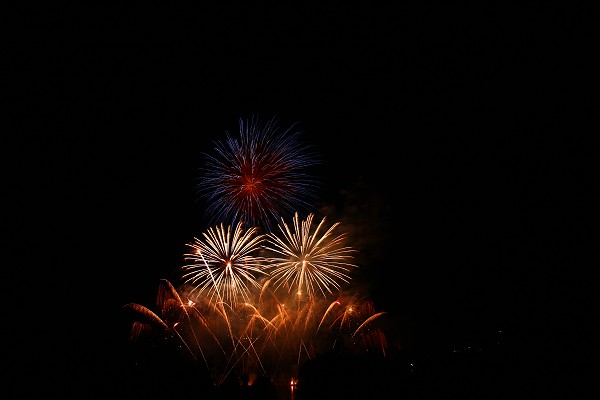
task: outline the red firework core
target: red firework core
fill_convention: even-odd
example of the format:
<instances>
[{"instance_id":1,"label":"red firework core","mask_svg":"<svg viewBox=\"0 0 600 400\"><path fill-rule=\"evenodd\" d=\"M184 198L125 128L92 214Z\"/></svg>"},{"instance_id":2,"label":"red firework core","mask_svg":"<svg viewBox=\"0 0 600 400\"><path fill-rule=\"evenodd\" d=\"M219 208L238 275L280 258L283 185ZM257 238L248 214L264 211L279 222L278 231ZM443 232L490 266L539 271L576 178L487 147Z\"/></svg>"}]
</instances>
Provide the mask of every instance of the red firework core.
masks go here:
<instances>
[{"instance_id":1,"label":"red firework core","mask_svg":"<svg viewBox=\"0 0 600 400\"><path fill-rule=\"evenodd\" d=\"M260 192L261 191L260 187L259 189L260 181L256 180L253 178L246 178L243 183L243 187L244 191L250 194L256 194Z\"/></svg>"}]
</instances>

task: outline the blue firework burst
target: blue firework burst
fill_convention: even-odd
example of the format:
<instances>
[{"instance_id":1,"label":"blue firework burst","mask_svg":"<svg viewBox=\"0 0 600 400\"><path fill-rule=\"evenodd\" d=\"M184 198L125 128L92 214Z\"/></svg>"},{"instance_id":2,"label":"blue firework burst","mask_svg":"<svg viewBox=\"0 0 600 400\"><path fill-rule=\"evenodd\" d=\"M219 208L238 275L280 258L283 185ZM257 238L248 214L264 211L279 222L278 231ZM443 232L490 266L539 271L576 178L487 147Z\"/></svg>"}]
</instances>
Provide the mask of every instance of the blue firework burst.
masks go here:
<instances>
[{"instance_id":1,"label":"blue firework burst","mask_svg":"<svg viewBox=\"0 0 600 400\"><path fill-rule=\"evenodd\" d=\"M239 136L234 136L227 132L224 141L215 141L214 153L204 153L206 163L198 180L196 188L201 197L206 200L206 214L211 224L216 223L235 224L241 221L247 227L258 227L270 232L281 217L290 217L296 212L313 211L313 203L317 198L318 181L307 171L312 167L320 163L318 157L310 151L311 147L300 141L301 132L295 128L295 124L284 130L279 129L275 118L262 122L253 116L250 120L239 119Z\"/></svg>"}]
</instances>

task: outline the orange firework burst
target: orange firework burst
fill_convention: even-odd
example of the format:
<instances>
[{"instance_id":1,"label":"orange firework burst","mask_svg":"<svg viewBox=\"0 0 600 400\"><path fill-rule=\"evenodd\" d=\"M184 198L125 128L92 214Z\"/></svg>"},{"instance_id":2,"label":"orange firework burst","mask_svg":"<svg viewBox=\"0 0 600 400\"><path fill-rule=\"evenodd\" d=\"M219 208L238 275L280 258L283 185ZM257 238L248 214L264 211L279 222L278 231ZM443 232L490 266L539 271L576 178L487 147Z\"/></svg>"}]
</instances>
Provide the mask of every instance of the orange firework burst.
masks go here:
<instances>
[{"instance_id":1,"label":"orange firework burst","mask_svg":"<svg viewBox=\"0 0 600 400\"><path fill-rule=\"evenodd\" d=\"M356 296L338 296L333 301L318 297L298 304L293 295L281 299L272 291L268 279L254 295L253 302L237 303L234 307L222 302L215 303L202 296L195 302L178 293L168 281L162 279L157 300L158 315L145 307L135 304L127 304L127 308L138 313L132 327L132 340L143 334L149 335L154 332L161 341L170 338L186 354L196 361L203 360L209 370L216 385L221 385L233 371L258 374L276 380L288 379L291 371L297 371L301 364L337 347L345 347L353 352L379 351L384 355L387 344L383 331L376 323L385 313L376 313L371 302Z\"/></svg>"}]
</instances>

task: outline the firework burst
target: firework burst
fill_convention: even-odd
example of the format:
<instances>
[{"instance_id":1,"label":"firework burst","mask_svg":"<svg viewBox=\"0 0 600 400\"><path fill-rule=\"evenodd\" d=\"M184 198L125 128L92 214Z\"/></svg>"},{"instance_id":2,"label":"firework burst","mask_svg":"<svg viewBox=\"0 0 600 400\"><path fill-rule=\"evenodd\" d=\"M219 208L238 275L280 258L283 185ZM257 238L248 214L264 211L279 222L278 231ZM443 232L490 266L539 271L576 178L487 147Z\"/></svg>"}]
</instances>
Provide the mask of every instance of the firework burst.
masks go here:
<instances>
[{"instance_id":1,"label":"firework burst","mask_svg":"<svg viewBox=\"0 0 600 400\"><path fill-rule=\"evenodd\" d=\"M239 137L234 137L227 132L225 142L215 142L215 154L205 154L207 161L202 177L198 179L197 189L199 194L207 200L206 214L212 224L216 221L231 224L242 221L248 226L257 226L269 232L281 216L291 216L295 210L312 210L312 200L316 199L317 183L314 178L306 173L307 168L319 163L315 155L308 152L309 148L299 141L300 132L294 129L293 125L285 131L280 131L274 119L261 124L255 117L248 121L239 120Z\"/></svg>"},{"instance_id":2,"label":"firework burst","mask_svg":"<svg viewBox=\"0 0 600 400\"><path fill-rule=\"evenodd\" d=\"M230 225L225 229L223 225L212 227L203 233L204 241L197 238L187 246L195 251L184 255L185 260L193 262L182 267L184 273L182 277L185 283L191 283L194 287L193 292L204 292L211 301L228 303L234 305L239 301L248 301L251 287L259 287L258 276L265 273L263 269L260 258L252 255L259 249L260 244L264 239L265 235L257 235L257 228L253 227L244 232L242 222L238 222L233 232Z\"/></svg>"},{"instance_id":3,"label":"firework burst","mask_svg":"<svg viewBox=\"0 0 600 400\"><path fill-rule=\"evenodd\" d=\"M185 293L179 294L168 281L163 279L160 283L156 306L157 314L140 304L129 304L124 307L133 312L134 321L131 327L131 340L136 341L144 337L153 337L158 341L172 346L183 356L196 362L204 362L216 386L223 384L232 373L238 374L242 372L267 376L274 381L285 381L305 362L329 351L343 347L356 354L374 351L384 355L388 345L385 335L378 323L385 313L376 313L372 303L356 294L349 296L339 295L333 299L316 298L300 303L296 302L294 294L284 293L285 297L278 297L267 279L259 290L254 292L253 302L239 303L232 307L225 303L215 303L202 296L197 297L197 302L190 300Z\"/></svg>"},{"instance_id":4,"label":"firework burst","mask_svg":"<svg viewBox=\"0 0 600 400\"><path fill-rule=\"evenodd\" d=\"M325 218L313 229L312 223L314 218L314 214L309 214L306 220L301 221L296 211L293 220L293 229L291 229L282 218L282 224L278 226L284 237L279 237L272 233L267 234L265 249L274 253L274 257L268 257L267 269L274 280L276 289L284 285L291 291L295 291L299 296L305 294L311 298L320 292L323 297L333 293L333 289L340 290L342 282L348 283L350 279L348 272L357 266L350 262L354 249L342 245L346 234L334 235L334 231L340 222L335 223L325 231Z\"/></svg>"}]
</instances>

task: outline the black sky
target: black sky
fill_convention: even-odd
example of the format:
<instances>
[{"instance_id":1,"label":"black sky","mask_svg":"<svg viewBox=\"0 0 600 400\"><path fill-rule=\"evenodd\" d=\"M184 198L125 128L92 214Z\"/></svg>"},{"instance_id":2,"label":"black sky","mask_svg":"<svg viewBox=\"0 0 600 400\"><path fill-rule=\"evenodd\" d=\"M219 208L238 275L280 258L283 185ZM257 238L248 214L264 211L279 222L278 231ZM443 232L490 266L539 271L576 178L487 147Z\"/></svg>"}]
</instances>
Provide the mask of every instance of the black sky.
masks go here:
<instances>
[{"instance_id":1,"label":"black sky","mask_svg":"<svg viewBox=\"0 0 600 400\"><path fill-rule=\"evenodd\" d=\"M573 97L579 84L576 49L572 46L579 17L553 5L506 7L408 2L394 9L383 6L254 7L247 4L216 7L163 5L31 7L19 15L13 43L14 57L8 78L15 87L9 152L7 194L18 194L6 217L13 234L8 242L12 266L4 269L12 285L17 326L27 326L27 335L15 335L18 370L82 375L81 364L100 376L108 356L117 357L123 333L120 306L130 302L151 305L160 278L172 278L187 243L205 227L193 187L204 153L227 131L236 132L239 118L276 116L283 128L297 122L304 138L322 157L323 202L360 248L361 281L380 309L393 313L402 345L418 353L491 338L499 330L507 331L513 344L523 349L540 340L541 327L563 310L545 311L549 303L566 307L553 296L562 289L555 279L561 275L565 255L586 233L577 227L586 207L586 175L594 152L573 133ZM565 216L566 204L578 204ZM49 387L61 379L46 378Z\"/></svg>"}]
</instances>

